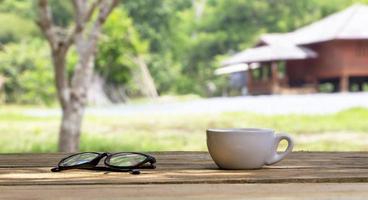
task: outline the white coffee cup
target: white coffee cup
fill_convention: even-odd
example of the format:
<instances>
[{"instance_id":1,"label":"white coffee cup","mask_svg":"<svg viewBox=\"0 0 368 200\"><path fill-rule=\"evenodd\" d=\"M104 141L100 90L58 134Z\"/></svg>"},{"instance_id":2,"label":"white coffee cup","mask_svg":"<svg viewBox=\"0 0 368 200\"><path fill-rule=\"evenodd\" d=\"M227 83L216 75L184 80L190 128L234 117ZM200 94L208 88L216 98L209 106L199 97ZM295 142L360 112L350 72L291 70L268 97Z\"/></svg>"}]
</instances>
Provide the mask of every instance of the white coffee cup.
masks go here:
<instances>
[{"instance_id":1,"label":"white coffee cup","mask_svg":"<svg viewBox=\"0 0 368 200\"><path fill-rule=\"evenodd\" d=\"M247 128L235 129L237 128L231 128L227 129L207 129L207 147L212 158L218 166L223 169L258 169L265 165L271 165L280 161L292 151L294 143L291 137L286 134L276 134L273 130L269 129ZM281 140L285 140L289 143L285 152L279 153L277 152L277 148Z\"/></svg>"}]
</instances>

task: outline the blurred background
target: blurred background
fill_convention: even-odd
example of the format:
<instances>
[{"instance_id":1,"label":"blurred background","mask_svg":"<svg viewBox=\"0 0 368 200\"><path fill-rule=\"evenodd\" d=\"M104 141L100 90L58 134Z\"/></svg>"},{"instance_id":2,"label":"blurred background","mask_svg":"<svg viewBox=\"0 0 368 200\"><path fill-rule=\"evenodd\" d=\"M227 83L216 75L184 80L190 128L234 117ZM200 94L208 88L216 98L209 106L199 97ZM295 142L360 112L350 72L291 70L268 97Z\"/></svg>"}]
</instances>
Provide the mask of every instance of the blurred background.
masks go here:
<instances>
[{"instance_id":1,"label":"blurred background","mask_svg":"<svg viewBox=\"0 0 368 200\"><path fill-rule=\"evenodd\" d=\"M79 151L149 151L172 150L207 150L205 129L219 127L264 127L291 134L296 140L295 150L332 151L368 151L368 13L368 1L358 0L197 0L120 0L102 26L93 62L94 71L88 84L88 100L81 127ZM39 17L39 1L21 0L0 0L0 152L58 152L59 130L63 112L60 108L50 47L43 31L37 24ZM72 1L48 0L52 15L55 34L62 38L75 24L75 12ZM67 54L65 73L72 76L80 58L73 44Z\"/></svg>"}]
</instances>

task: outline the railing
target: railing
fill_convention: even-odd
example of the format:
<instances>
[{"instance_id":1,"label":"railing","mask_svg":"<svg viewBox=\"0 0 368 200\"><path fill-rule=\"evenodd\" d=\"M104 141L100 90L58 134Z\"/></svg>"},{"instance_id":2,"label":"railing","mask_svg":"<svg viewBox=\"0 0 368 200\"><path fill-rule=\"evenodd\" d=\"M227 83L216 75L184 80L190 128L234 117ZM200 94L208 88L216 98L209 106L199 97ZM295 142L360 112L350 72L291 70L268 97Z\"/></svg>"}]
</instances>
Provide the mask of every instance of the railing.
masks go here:
<instances>
[{"instance_id":1,"label":"railing","mask_svg":"<svg viewBox=\"0 0 368 200\"><path fill-rule=\"evenodd\" d=\"M276 83L271 80L252 80L252 82L248 85L248 89L249 93L253 95L268 94L301 94L316 93L317 89L312 85L306 85L299 87L290 87L288 84L287 79L279 79L277 83Z\"/></svg>"},{"instance_id":2,"label":"railing","mask_svg":"<svg viewBox=\"0 0 368 200\"><path fill-rule=\"evenodd\" d=\"M247 86L249 87L248 89L249 93L253 95L266 94L272 94L273 92L273 84L271 80L252 80L252 82Z\"/></svg>"}]
</instances>

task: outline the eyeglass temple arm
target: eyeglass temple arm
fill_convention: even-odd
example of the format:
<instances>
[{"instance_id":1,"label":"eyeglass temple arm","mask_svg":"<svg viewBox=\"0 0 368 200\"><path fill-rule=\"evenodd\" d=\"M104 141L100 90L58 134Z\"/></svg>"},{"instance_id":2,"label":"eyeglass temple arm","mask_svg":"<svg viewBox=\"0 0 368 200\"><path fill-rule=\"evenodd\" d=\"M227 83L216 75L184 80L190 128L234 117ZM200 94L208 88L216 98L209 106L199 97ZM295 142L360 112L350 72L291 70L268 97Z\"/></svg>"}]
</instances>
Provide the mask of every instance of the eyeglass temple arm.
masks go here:
<instances>
[{"instance_id":1,"label":"eyeglass temple arm","mask_svg":"<svg viewBox=\"0 0 368 200\"><path fill-rule=\"evenodd\" d=\"M62 170L58 167L60 166L58 166L51 168L51 171L54 172L60 172Z\"/></svg>"},{"instance_id":2,"label":"eyeglass temple arm","mask_svg":"<svg viewBox=\"0 0 368 200\"><path fill-rule=\"evenodd\" d=\"M135 175L140 174L140 171L137 169L119 169L115 168L103 167L97 166L93 168L88 169L90 170L101 171L119 172L130 172L128 173L133 174Z\"/></svg>"}]
</instances>

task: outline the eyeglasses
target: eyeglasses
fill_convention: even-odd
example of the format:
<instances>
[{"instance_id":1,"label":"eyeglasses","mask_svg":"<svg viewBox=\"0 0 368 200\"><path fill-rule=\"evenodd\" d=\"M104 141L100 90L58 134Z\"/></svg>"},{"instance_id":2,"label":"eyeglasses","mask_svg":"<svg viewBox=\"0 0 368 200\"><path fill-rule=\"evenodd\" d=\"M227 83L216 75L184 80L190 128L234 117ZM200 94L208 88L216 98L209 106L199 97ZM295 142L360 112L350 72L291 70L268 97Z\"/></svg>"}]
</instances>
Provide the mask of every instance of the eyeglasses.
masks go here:
<instances>
[{"instance_id":1,"label":"eyeglasses","mask_svg":"<svg viewBox=\"0 0 368 200\"><path fill-rule=\"evenodd\" d=\"M110 154L110 153L85 152L81 153L74 154L62 159L57 166L51 169L52 172L58 172L63 170L74 169L84 169L104 171L129 172L132 174L140 174L140 171L138 169L148 168L149 169L154 169L155 167L156 159L152 156L146 154L133 152L122 152ZM102 158L106 157L104 161L105 167L101 167L97 166Z\"/></svg>"}]
</instances>

